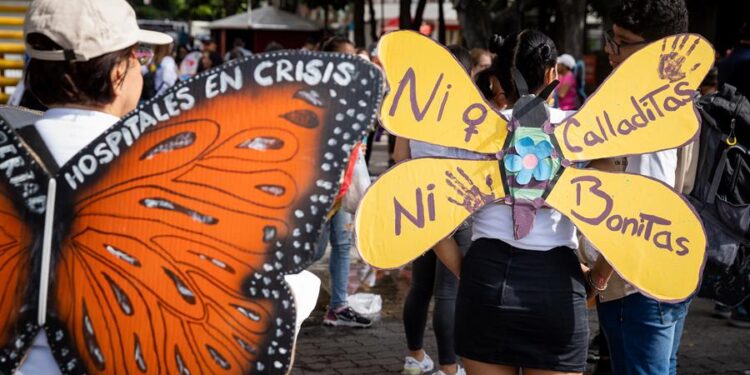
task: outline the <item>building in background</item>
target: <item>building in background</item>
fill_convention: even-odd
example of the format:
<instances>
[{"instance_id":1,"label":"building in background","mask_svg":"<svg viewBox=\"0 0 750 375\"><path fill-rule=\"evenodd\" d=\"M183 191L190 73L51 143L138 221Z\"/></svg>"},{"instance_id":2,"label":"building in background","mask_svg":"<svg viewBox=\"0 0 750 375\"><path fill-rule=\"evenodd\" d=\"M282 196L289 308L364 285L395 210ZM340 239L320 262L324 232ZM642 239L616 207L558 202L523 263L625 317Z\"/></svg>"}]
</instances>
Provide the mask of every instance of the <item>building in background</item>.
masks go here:
<instances>
[{"instance_id":1,"label":"building in background","mask_svg":"<svg viewBox=\"0 0 750 375\"><path fill-rule=\"evenodd\" d=\"M5 104L21 79L24 62L23 26L24 16L30 2L31 1L0 1L0 104Z\"/></svg>"},{"instance_id":2,"label":"building in background","mask_svg":"<svg viewBox=\"0 0 750 375\"><path fill-rule=\"evenodd\" d=\"M206 27L211 30L211 37L218 43L220 55L231 49L234 38L240 38L245 41L245 46L254 53L263 52L269 44L275 42L286 48L299 48L303 46L308 38L322 35L322 27L314 22L303 17L268 5L257 8L212 22Z\"/></svg>"}]
</instances>

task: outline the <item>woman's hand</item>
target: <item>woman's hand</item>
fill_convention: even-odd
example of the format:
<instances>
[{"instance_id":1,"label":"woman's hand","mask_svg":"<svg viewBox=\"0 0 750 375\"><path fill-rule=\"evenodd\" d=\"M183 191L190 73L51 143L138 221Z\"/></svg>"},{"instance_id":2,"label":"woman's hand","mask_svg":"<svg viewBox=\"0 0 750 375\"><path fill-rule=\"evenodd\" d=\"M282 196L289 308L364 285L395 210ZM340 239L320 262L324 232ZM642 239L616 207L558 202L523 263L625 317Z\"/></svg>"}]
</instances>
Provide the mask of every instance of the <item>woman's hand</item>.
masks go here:
<instances>
[{"instance_id":1,"label":"woman's hand","mask_svg":"<svg viewBox=\"0 0 750 375\"><path fill-rule=\"evenodd\" d=\"M613 272L612 266L601 256L600 256L592 267L588 271L584 271L586 283L587 298L589 306L594 306L596 296L602 291L606 290L608 282Z\"/></svg>"}]
</instances>

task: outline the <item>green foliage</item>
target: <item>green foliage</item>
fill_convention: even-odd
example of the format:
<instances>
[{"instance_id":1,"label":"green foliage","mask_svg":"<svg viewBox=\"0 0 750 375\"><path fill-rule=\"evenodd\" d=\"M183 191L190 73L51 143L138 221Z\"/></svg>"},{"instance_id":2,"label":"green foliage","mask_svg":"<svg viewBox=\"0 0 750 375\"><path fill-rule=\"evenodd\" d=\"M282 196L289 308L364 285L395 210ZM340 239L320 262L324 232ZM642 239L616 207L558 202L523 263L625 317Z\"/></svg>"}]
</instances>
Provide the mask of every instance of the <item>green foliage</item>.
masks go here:
<instances>
[{"instance_id":1,"label":"green foliage","mask_svg":"<svg viewBox=\"0 0 750 375\"><path fill-rule=\"evenodd\" d=\"M340 10L345 8L349 4L353 1L351 0L300 0L301 3L306 4L310 8L315 8L325 6L329 6L336 10Z\"/></svg>"},{"instance_id":2,"label":"green foliage","mask_svg":"<svg viewBox=\"0 0 750 375\"><path fill-rule=\"evenodd\" d=\"M247 10L247 0L151 0L151 5L145 5L143 0L128 0L130 4L134 7L139 18L152 19L195 20L214 20L236 14ZM257 1L253 1L253 5L257 5Z\"/></svg>"}]
</instances>

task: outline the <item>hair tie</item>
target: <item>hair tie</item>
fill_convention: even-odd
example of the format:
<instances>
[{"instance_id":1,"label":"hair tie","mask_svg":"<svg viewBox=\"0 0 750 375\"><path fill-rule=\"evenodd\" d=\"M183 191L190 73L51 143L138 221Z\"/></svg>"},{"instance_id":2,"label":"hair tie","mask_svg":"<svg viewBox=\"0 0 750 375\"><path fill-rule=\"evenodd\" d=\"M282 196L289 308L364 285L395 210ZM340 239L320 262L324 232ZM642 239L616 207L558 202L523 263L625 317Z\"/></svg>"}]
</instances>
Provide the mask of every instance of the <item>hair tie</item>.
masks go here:
<instances>
[{"instance_id":1,"label":"hair tie","mask_svg":"<svg viewBox=\"0 0 750 375\"><path fill-rule=\"evenodd\" d=\"M545 62L551 60L551 48L546 44L542 44L540 47L540 57L541 55L543 61Z\"/></svg>"},{"instance_id":2,"label":"hair tie","mask_svg":"<svg viewBox=\"0 0 750 375\"><path fill-rule=\"evenodd\" d=\"M490 39L489 46L489 51L496 54L499 54L505 42L505 40L502 36L498 34L494 34Z\"/></svg>"}]
</instances>

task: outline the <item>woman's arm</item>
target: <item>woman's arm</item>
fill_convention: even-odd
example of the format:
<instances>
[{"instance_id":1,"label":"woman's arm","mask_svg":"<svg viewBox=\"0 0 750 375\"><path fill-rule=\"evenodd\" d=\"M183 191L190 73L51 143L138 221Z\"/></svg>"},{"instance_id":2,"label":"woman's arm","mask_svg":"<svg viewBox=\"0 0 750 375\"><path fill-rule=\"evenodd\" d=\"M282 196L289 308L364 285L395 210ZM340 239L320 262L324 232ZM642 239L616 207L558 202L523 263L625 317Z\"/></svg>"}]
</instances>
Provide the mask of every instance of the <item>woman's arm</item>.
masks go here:
<instances>
[{"instance_id":1,"label":"woman's arm","mask_svg":"<svg viewBox=\"0 0 750 375\"><path fill-rule=\"evenodd\" d=\"M462 261L463 255L458 245L452 236L439 241L433 248L433 250L441 262L458 278L460 278L461 263Z\"/></svg>"},{"instance_id":2,"label":"woman's arm","mask_svg":"<svg viewBox=\"0 0 750 375\"><path fill-rule=\"evenodd\" d=\"M393 158L396 163L401 162L410 158L410 151L409 140L401 137L397 137L395 146L393 154Z\"/></svg>"},{"instance_id":3,"label":"woman's arm","mask_svg":"<svg viewBox=\"0 0 750 375\"><path fill-rule=\"evenodd\" d=\"M599 292L595 289L602 289L606 288L608 282L613 272L613 268L606 260L603 256L599 255L595 263L591 266L589 271L586 275L589 286L590 298L592 298ZM611 158L607 159L599 159L591 161L586 167L602 171L611 172L623 172L627 164L627 160L624 158Z\"/></svg>"}]
</instances>

